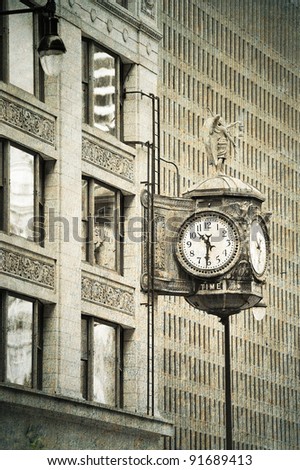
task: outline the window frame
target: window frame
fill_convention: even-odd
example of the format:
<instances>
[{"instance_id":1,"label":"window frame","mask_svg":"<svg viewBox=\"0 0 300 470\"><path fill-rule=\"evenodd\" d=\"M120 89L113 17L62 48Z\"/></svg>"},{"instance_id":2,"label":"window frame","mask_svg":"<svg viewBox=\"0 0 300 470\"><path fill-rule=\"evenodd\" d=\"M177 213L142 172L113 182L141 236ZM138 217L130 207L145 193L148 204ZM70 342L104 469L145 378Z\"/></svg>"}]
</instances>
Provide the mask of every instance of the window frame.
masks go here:
<instances>
[{"instance_id":1,"label":"window frame","mask_svg":"<svg viewBox=\"0 0 300 470\"><path fill-rule=\"evenodd\" d=\"M7 384L21 386L19 387L42 390L43 385L43 304L37 299L29 297L25 295L6 290L0 290L0 324L1 328L0 339L0 381ZM7 331L8 309L8 298L9 296L32 303L32 344L31 348L32 364L31 388L24 385L16 384L7 380Z\"/></svg>"},{"instance_id":2,"label":"window frame","mask_svg":"<svg viewBox=\"0 0 300 470\"><path fill-rule=\"evenodd\" d=\"M33 52L32 50L33 58L33 95L41 101L45 100L44 91L44 73L40 63L39 56L37 51L39 43L44 31L44 21L41 15L37 12L32 12L27 15L32 15L33 23ZM9 21L12 15L4 15L0 17L0 64L2 65L0 68L0 80L10 85L10 79L9 75L10 71L9 62ZM0 10L9 10L9 1L4 0L2 5L0 5ZM24 0L20 0L25 6L32 7L36 6L32 2ZM21 87L20 90L32 94Z\"/></svg>"},{"instance_id":3,"label":"window frame","mask_svg":"<svg viewBox=\"0 0 300 470\"><path fill-rule=\"evenodd\" d=\"M10 150L12 146L17 149L33 156L34 160L34 165L33 172L34 182L33 195L34 199L33 208L34 213L33 236L33 240L31 240L21 236L20 237L39 244L40 246L44 246L44 240L45 236L44 229L45 183L45 163L40 154L7 139L0 139L0 210L2 210L2 219L0 216L0 230L10 235L10 222L9 218L10 210L10 189L11 185L10 178L10 167L11 155Z\"/></svg>"},{"instance_id":4,"label":"window frame","mask_svg":"<svg viewBox=\"0 0 300 470\"><path fill-rule=\"evenodd\" d=\"M116 4L119 4L117 5L124 7L122 8L128 9L128 0L116 0Z\"/></svg>"},{"instance_id":5,"label":"window frame","mask_svg":"<svg viewBox=\"0 0 300 470\"><path fill-rule=\"evenodd\" d=\"M124 245L124 197L120 189L108 185L90 176L82 175L82 182L87 181L87 217L81 220L87 224L87 238L82 242L86 244L86 256L83 262L88 262L89 264L101 267L105 269L111 269L96 263L95 259L94 238L95 216L94 209L95 205L94 200L94 191L95 183L115 193L115 211L113 225L114 223L115 253L115 268L112 270L123 276Z\"/></svg>"},{"instance_id":6,"label":"window frame","mask_svg":"<svg viewBox=\"0 0 300 470\"><path fill-rule=\"evenodd\" d=\"M83 355L82 346L81 349L81 364L85 362L85 369L84 386L85 393L83 393L82 381L83 377L81 373L81 395L84 400L91 401L107 406L112 406L104 403L98 402L94 399L94 324L97 323L108 326L115 329L116 337L116 341L115 348L116 352L115 375L115 393L114 408L123 408L123 377L124 363L123 359L124 355L124 336L123 329L120 325L113 323L107 321L91 315L84 314L81 316L81 336L83 331L82 326L82 322L86 321L87 329L86 327L87 336L86 340L87 344L87 354Z\"/></svg>"},{"instance_id":7,"label":"window frame","mask_svg":"<svg viewBox=\"0 0 300 470\"><path fill-rule=\"evenodd\" d=\"M125 77L125 68L119 56L102 45L88 38L83 36L82 39L82 96L84 87L86 90L86 100L82 99L82 117L83 123L87 124L97 129L105 134L111 135L119 140L124 140L123 121L123 85ZM103 131L96 126L95 127L94 110L93 77L94 65L93 57L95 50L100 50L112 56L115 60L115 68L116 72L115 79L115 132L113 133ZM86 59L85 61L84 54L86 54Z\"/></svg>"}]
</instances>

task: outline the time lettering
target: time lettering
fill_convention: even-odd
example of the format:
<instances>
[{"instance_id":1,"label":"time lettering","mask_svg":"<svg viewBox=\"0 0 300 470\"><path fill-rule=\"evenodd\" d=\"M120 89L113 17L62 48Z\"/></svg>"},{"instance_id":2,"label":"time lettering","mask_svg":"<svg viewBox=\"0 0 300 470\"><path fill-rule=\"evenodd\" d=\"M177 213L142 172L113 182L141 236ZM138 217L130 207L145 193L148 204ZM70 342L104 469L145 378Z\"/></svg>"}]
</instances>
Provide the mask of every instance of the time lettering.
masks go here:
<instances>
[{"instance_id":1,"label":"time lettering","mask_svg":"<svg viewBox=\"0 0 300 470\"><path fill-rule=\"evenodd\" d=\"M206 290L222 290L223 288L223 283L221 282L217 282L219 283L201 283L199 286L199 290L203 291Z\"/></svg>"}]
</instances>

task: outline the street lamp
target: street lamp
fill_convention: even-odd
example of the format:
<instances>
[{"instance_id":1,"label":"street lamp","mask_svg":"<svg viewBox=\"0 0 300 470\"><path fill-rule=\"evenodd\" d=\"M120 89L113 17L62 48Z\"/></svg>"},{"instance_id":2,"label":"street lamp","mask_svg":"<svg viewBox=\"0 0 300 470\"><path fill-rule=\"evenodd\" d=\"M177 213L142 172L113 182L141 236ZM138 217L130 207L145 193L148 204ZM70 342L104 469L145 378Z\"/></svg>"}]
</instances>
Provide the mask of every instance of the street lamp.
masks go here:
<instances>
[{"instance_id":1,"label":"street lamp","mask_svg":"<svg viewBox=\"0 0 300 470\"><path fill-rule=\"evenodd\" d=\"M252 308L252 311L254 316L257 321L261 321L265 316L266 314L266 310L267 306L262 299L257 305Z\"/></svg>"},{"instance_id":2,"label":"street lamp","mask_svg":"<svg viewBox=\"0 0 300 470\"><path fill-rule=\"evenodd\" d=\"M66 50L64 43L58 34L58 20L55 16L56 8L55 0L47 0L47 4L41 7L36 7L23 9L0 11L0 16L6 15L38 12L45 16L46 16L46 21L45 34L41 40L38 49L41 65L46 75L51 76L56 76L60 73L62 65L62 58Z\"/></svg>"}]
</instances>

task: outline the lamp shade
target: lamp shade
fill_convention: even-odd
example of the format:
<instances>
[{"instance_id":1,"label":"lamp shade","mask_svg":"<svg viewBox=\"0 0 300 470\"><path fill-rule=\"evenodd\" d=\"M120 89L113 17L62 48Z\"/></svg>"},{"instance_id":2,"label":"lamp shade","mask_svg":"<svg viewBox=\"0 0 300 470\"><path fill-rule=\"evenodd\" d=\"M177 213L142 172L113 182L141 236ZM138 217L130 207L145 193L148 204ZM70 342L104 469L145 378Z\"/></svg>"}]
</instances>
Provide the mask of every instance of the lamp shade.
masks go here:
<instances>
[{"instance_id":1,"label":"lamp shade","mask_svg":"<svg viewBox=\"0 0 300 470\"><path fill-rule=\"evenodd\" d=\"M265 316L266 315L266 311L267 305L261 300L258 304L253 307L252 310L254 316L257 321L261 321Z\"/></svg>"},{"instance_id":2,"label":"lamp shade","mask_svg":"<svg viewBox=\"0 0 300 470\"><path fill-rule=\"evenodd\" d=\"M49 17L45 36L41 40L38 49L39 54L42 67L46 75L52 76L56 76L61 72L62 61L63 55L66 51L65 45L61 39L58 35L57 28L58 19L53 17Z\"/></svg>"}]
</instances>

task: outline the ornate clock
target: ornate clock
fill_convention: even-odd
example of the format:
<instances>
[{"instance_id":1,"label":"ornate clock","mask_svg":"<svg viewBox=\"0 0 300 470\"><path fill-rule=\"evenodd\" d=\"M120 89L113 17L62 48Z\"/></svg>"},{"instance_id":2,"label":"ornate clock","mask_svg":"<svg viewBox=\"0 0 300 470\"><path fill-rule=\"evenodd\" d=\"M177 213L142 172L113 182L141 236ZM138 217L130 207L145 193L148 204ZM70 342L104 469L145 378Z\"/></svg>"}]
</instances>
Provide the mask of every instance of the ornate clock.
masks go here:
<instances>
[{"instance_id":1,"label":"ornate clock","mask_svg":"<svg viewBox=\"0 0 300 470\"><path fill-rule=\"evenodd\" d=\"M183 268L191 274L201 277L212 277L222 274L232 267L236 261L239 252L240 244L240 237L238 228L228 217L221 213L216 211L204 211L198 213L187 219L180 229L178 239L176 253L179 261Z\"/></svg>"},{"instance_id":2,"label":"ornate clock","mask_svg":"<svg viewBox=\"0 0 300 470\"><path fill-rule=\"evenodd\" d=\"M268 252L269 240L267 234L267 230L263 221L259 219L252 220L250 231L250 260L255 274L259 277L263 276L265 272L268 262Z\"/></svg>"}]
</instances>

